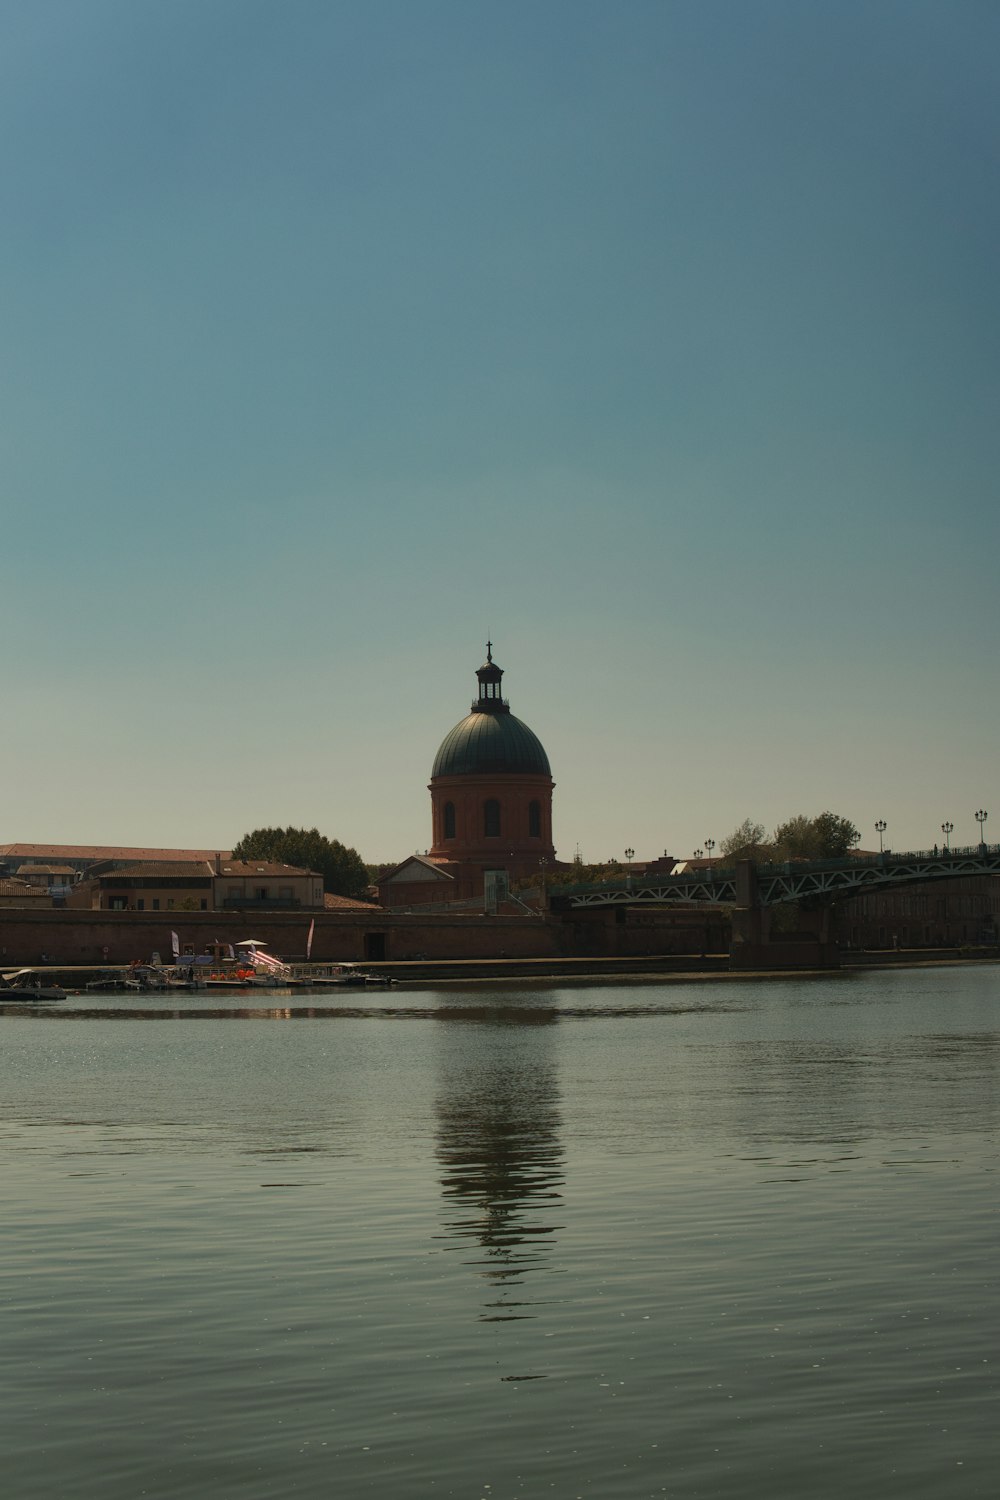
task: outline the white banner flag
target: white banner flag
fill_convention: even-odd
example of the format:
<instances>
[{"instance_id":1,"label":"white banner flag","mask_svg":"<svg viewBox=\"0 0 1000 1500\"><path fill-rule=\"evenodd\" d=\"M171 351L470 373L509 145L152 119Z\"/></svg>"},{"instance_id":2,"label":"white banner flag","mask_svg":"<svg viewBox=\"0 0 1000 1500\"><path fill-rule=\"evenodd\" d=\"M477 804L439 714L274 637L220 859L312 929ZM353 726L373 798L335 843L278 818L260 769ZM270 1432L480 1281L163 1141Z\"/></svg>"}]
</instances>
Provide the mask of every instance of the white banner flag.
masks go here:
<instances>
[{"instance_id":1,"label":"white banner flag","mask_svg":"<svg viewBox=\"0 0 1000 1500\"><path fill-rule=\"evenodd\" d=\"M307 940L306 951L306 959L310 960L313 941L315 926L315 919L313 918L310 923Z\"/></svg>"},{"instance_id":2,"label":"white banner flag","mask_svg":"<svg viewBox=\"0 0 1000 1500\"><path fill-rule=\"evenodd\" d=\"M171 934L172 953L175 960L179 957L180 947L178 934L172 930L170 936Z\"/></svg>"}]
</instances>

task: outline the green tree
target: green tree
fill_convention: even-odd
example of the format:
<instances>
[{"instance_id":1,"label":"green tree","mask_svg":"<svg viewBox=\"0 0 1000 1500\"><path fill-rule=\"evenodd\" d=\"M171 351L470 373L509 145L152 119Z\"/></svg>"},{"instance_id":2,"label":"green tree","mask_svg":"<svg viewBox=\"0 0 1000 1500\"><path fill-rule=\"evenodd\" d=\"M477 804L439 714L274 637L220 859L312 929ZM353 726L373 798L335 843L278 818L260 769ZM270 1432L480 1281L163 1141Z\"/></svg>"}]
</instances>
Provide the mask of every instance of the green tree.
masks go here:
<instances>
[{"instance_id":1,"label":"green tree","mask_svg":"<svg viewBox=\"0 0 1000 1500\"><path fill-rule=\"evenodd\" d=\"M747 817L742 823L720 842L719 851L720 857L734 860L741 859L764 860L769 856L769 850L765 841L765 826Z\"/></svg>"},{"instance_id":2,"label":"green tree","mask_svg":"<svg viewBox=\"0 0 1000 1500\"><path fill-rule=\"evenodd\" d=\"M820 858L836 858L844 856L860 842L860 832L851 820L826 811L817 816L814 821L819 845L822 850Z\"/></svg>"},{"instance_id":3,"label":"green tree","mask_svg":"<svg viewBox=\"0 0 1000 1500\"><path fill-rule=\"evenodd\" d=\"M860 836L858 829L850 820L826 811L814 817L799 814L777 827L772 838L773 856L776 860L803 859L829 859L843 857L857 842Z\"/></svg>"},{"instance_id":4,"label":"green tree","mask_svg":"<svg viewBox=\"0 0 1000 1500\"><path fill-rule=\"evenodd\" d=\"M813 818L800 814L788 819L776 827L772 839L774 858L778 860L819 858L816 848L816 838Z\"/></svg>"},{"instance_id":5,"label":"green tree","mask_svg":"<svg viewBox=\"0 0 1000 1500\"><path fill-rule=\"evenodd\" d=\"M368 870L357 851L322 835L315 829L289 828L260 828L244 835L232 850L232 857L239 860L265 859L315 871L322 875L325 892L354 897L364 896L370 881Z\"/></svg>"}]
</instances>

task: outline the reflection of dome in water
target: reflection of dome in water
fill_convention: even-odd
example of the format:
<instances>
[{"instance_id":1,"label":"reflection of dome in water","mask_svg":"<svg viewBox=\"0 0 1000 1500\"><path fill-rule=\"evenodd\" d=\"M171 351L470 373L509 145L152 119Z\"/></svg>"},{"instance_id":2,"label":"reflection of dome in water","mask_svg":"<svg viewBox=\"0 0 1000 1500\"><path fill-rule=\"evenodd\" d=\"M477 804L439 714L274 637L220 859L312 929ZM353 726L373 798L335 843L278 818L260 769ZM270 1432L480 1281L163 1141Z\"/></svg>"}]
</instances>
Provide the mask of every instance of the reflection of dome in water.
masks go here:
<instances>
[{"instance_id":1,"label":"reflection of dome in water","mask_svg":"<svg viewBox=\"0 0 1000 1500\"><path fill-rule=\"evenodd\" d=\"M447 1231L458 1242L477 1242L487 1257L477 1262L480 1274L493 1284L508 1284L547 1267L558 1224L552 1222L563 1183L560 1096L550 1052L537 1033L538 1025L553 1025L552 1012L541 1016L527 1010L513 1036L506 1028L486 1031L480 1026L462 1027L451 1043L437 1106L439 1124L437 1146Z\"/></svg>"}]
</instances>

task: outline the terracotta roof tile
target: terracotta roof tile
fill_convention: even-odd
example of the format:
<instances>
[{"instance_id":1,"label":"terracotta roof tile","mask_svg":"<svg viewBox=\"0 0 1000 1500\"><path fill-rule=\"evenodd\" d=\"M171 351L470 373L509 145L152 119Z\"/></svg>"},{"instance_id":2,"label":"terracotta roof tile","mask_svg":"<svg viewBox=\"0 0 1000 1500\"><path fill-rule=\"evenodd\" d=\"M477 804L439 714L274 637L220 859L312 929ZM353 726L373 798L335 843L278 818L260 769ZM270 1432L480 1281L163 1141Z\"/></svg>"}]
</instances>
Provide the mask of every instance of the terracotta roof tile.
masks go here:
<instances>
[{"instance_id":1,"label":"terracotta roof tile","mask_svg":"<svg viewBox=\"0 0 1000 1500\"><path fill-rule=\"evenodd\" d=\"M448 859L432 858L416 854L411 854L398 864L380 871L378 878L378 884L383 883L396 877L398 873L408 866L415 864L421 865L442 878L453 879L450 871L458 868L457 863Z\"/></svg>"},{"instance_id":2,"label":"terracotta roof tile","mask_svg":"<svg viewBox=\"0 0 1000 1500\"><path fill-rule=\"evenodd\" d=\"M35 899L39 898L48 899L48 891L15 878L0 878L0 896L21 896Z\"/></svg>"},{"instance_id":3,"label":"terracotta roof tile","mask_svg":"<svg viewBox=\"0 0 1000 1500\"><path fill-rule=\"evenodd\" d=\"M94 862L125 859L133 860L186 861L201 859L215 859L217 853L228 860L230 851L195 849L180 850L159 848L50 844L12 843L0 846L0 857L7 858L86 860Z\"/></svg>"}]
</instances>

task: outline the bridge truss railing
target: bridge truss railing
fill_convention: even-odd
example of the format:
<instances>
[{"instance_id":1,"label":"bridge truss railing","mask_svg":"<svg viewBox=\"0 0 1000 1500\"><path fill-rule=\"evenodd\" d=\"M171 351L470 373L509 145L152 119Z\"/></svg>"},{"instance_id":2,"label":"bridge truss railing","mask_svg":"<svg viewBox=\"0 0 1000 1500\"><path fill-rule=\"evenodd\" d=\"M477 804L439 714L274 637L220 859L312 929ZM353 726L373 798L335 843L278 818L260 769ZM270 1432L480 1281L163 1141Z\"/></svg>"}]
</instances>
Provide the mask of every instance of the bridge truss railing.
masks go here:
<instances>
[{"instance_id":1,"label":"bridge truss railing","mask_svg":"<svg viewBox=\"0 0 1000 1500\"><path fill-rule=\"evenodd\" d=\"M812 862L786 862L756 867L757 900L762 907L809 897L847 896L868 890L920 881L957 878L966 875L1000 874L1000 845L983 844L944 851L918 851L899 854L889 851L876 855ZM593 885L565 887L552 893L553 899L561 897L574 907L632 904L672 904L680 902L708 902L728 904L736 903L736 871L728 867L663 876L652 882L638 875Z\"/></svg>"}]
</instances>

